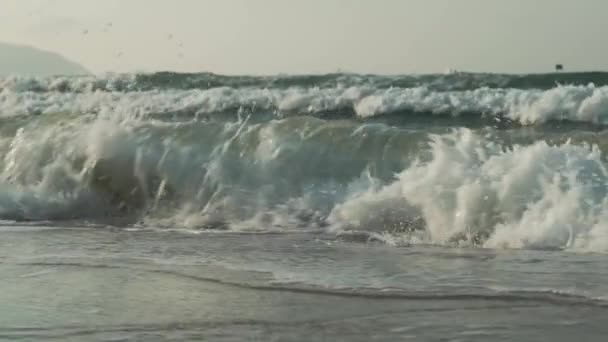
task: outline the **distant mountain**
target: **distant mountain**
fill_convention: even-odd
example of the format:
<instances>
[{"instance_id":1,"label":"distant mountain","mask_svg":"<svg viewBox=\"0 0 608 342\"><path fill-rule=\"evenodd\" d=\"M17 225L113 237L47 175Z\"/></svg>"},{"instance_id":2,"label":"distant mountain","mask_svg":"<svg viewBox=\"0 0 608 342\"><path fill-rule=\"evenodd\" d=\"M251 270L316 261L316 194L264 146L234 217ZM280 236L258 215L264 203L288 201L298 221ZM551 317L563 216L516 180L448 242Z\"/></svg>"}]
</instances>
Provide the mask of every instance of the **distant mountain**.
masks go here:
<instances>
[{"instance_id":1,"label":"distant mountain","mask_svg":"<svg viewBox=\"0 0 608 342\"><path fill-rule=\"evenodd\" d=\"M56 53L42 50L33 47L4 43L0 43L0 75L48 76L57 75L81 75L91 73L82 66Z\"/></svg>"}]
</instances>

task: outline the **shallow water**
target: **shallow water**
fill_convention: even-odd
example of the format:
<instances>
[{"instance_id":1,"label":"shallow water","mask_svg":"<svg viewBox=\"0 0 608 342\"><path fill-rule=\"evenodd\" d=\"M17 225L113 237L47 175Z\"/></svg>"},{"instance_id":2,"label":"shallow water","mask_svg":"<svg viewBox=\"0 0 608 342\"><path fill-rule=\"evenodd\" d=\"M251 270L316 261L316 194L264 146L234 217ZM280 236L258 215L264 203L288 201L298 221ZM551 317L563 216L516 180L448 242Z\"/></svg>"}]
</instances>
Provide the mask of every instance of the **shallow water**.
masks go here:
<instances>
[{"instance_id":1,"label":"shallow water","mask_svg":"<svg viewBox=\"0 0 608 342\"><path fill-rule=\"evenodd\" d=\"M519 251L480 249L463 249L423 246L395 248L380 244L363 244L342 241L322 234L252 234L176 232L98 228L59 228L6 225L0 233L0 302L4 303L0 316L0 340L114 341L129 340L161 341L165 340L264 341L394 341L398 340L459 341L568 341L579 337L587 341L603 341L608 331L608 275L605 256L549 251Z\"/></svg>"}]
</instances>

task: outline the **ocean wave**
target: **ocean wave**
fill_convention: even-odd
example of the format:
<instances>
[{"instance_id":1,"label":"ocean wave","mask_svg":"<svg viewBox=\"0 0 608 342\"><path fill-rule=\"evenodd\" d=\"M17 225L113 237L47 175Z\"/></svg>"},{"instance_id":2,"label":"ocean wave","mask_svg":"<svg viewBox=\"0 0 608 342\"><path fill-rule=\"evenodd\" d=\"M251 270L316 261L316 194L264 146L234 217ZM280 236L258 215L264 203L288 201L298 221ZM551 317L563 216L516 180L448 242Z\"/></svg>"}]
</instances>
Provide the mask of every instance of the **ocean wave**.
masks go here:
<instances>
[{"instance_id":1,"label":"ocean wave","mask_svg":"<svg viewBox=\"0 0 608 342\"><path fill-rule=\"evenodd\" d=\"M446 133L402 129L382 124L362 124L347 120L328 121L309 117L294 117L266 122L234 121L202 121L172 122L101 117L87 120L77 116L43 125L36 119L0 136L0 219L22 221L51 220L79 220L117 225L239 231L325 231L347 240L373 240L396 245L416 243L501 248L557 249L603 252L608 251L607 207L608 175L599 145L587 145L588 139L551 143L541 139L511 140L462 128Z\"/></svg>"},{"instance_id":2,"label":"ocean wave","mask_svg":"<svg viewBox=\"0 0 608 342\"><path fill-rule=\"evenodd\" d=\"M311 115L330 119L334 115L359 119L367 119L393 114L410 121L418 119L415 114L425 116L464 117L495 122L507 121L523 125L532 125L550 122L569 122L604 125L608 122L608 87L589 86L561 86L547 90L495 89L483 88L467 91L434 92L426 88L398 88L380 89L369 87L327 88L299 88L277 89L255 88L215 88L207 90L128 92L46 93L1 91L0 96L0 117L11 117L36 114L67 113L80 113L122 117L161 117L172 118L176 116L195 117L223 113L235 118L240 114L250 114L260 118L274 119L297 115Z\"/></svg>"},{"instance_id":3,"label":"ocean wave","mask_svg":"<svg viewBox=\"0 0 608 342\"><path fill-rule=\"evenodd\" d=\"M0 148L5 157L0 162L0 181L7 186L0 197L0 216L5 219L18 220L69 219L78 217L96 219L102 217L115 220L114 215L133 215L134 219L165 218L166 210L180 217L178 225L225 229L228 222L245 224L246 218L259 220L267 225L309 225L321 220L319 210L335 199L352 178L357 178L365 167L374 167L376 176L384 178L403 165L406 151L415 152L415 147L408 144L424 139L424 134L403 132L384 126L357 127L354 123L338 122L327 124L321 119L297 118L260 124L234 123L175 123L107 120L85 121L77 119L70 122L41 128L37 122L19 129L1 143ZM373 162L368 155L369 150L381 151L386 160ZM176 223L167 217L169 226ZM357 141L358 148L348 143Z\"/></svg>"},{"instance_id":4,"label":"ocean wave","mask_svg":"<svg viewBox=\"0 0 608 342\"><path fill-rule=\"evenodd\" d=\"M137 91L207 89L223 87L241 88L245 87L258 88L272 88L281 89L295 87L306 88L369 87L378 89L426 87L434 91L462 91L483 88L502 88L547 90L559 85L585 85L592 83L598 86L608 86L608 72L557 73L543 74L505 74L454 72L439 74L401 75L371 75L347 73L339 73L316 75L232 76L209 73L190 73L158 72L145 74L112 74L92 76L21 77L17 76L0 78L0 89L9 89L13 91L54 92L81 92L102 91L111 92L118 91L122 92Z\"/></svg>"}]
</instances>

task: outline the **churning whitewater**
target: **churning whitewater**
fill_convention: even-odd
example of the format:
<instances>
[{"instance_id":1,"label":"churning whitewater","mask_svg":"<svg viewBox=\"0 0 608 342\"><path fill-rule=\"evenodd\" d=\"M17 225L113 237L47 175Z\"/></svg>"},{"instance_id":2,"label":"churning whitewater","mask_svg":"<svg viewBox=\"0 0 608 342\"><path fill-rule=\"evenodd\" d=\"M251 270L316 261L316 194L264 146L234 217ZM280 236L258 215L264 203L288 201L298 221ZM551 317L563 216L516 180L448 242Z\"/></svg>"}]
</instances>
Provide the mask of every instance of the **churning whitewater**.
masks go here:
<instances>
[{"instance_id":1,"label":"churning whitewater","mask_svg":"<svg viewBox=\"0 0 608 342\"><path fill-rule=\"evenodd\" d=\"M145 228L263 232L309 231L332 234L340 238L396 244L430 244L505 248L560 249L599 252L608 252L608 175L604 154L608 146L604 125L608 123L608 74L503 75L458 73L443 75L401 76L337 75L260 77L159 73L97 77L7 78L0 80L0 215L2 221L54 221Z\"/></svg>"}]
</instances>

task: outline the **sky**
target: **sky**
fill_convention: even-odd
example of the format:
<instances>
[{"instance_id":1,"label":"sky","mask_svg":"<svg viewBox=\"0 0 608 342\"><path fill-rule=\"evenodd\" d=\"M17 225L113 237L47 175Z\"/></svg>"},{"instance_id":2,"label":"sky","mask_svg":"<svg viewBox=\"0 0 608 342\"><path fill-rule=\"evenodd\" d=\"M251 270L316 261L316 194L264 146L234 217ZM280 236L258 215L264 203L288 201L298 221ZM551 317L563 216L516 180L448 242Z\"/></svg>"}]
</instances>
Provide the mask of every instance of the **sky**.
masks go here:
<instances>
[{"instance_id":1,"label":"sky","mask_svg":"<svg viewBox=\"0 0 608 342\"><path fill-rule=\"evenodd\" d=\"M608 1L604 0L250 0L0 0L0 42L25 44L59 53L95 72L121 72L166 70L183 71L206 71L229 74L323 73L339 71L386 74L442 72L448 69L484 72L508 72L519 73L551 71L556 63L563 63L568 70L608 70L608 46L605 42Z\"/></svg>"}]
</instances>

